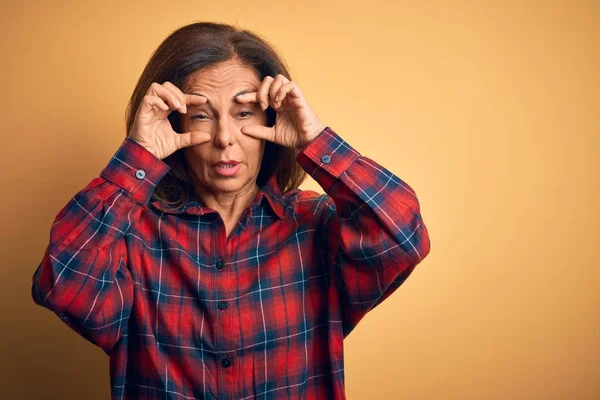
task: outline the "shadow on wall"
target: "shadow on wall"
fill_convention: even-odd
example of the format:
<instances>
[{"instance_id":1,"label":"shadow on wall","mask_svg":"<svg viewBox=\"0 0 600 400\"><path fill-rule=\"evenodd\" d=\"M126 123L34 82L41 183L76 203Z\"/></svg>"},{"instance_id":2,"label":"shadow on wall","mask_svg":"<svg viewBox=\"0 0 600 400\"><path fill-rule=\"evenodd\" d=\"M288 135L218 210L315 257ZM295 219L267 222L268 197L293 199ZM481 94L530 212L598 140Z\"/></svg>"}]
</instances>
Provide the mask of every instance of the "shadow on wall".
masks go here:
<instances>
[{"instance_id":1,"label":"shadow on wall","mask_svg":"<svg viewBox=\"0 0 600 400\"><path fill-rule=\"evenodd\" d=\"M9 382L3 385L16 393L1 393L0 397L7 399L70 399L105 400L110 398L109 359L102 351L73 332L53 313L32 303L19 308L19 312L30 317L26 321L18 321L15 315L8 317L9 323L5 325L5 334L9 335L2 340L2 375Z\"/></svg>"}]
</instances>

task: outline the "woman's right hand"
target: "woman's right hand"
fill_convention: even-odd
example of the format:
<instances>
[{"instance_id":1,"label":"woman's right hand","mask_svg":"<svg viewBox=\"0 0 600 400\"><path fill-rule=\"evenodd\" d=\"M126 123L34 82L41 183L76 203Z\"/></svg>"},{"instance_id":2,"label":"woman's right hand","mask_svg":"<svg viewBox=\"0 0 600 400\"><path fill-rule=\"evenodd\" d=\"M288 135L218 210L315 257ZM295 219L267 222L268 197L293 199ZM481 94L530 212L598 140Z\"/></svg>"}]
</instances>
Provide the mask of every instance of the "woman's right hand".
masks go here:
<instances>
[{"instance_id":1,"label":"woman's right hand","mask_svg":"<svg viewBox=\"0 0 600 400\"><path fill-rule=\"evenodd\" d=\"M187 105L197 105L204 104L208 98L203 96L184 94L177 86L167 81L161 84L155 82L151 84L138 108L132 128L127 136L143 146L158 158L162 160L181 148L192 146L209 141L211 136L206 132L195 131L180 133L174 131L167 117L174 109L183 114L187 113Z\"/></svg>"}]
</instances>

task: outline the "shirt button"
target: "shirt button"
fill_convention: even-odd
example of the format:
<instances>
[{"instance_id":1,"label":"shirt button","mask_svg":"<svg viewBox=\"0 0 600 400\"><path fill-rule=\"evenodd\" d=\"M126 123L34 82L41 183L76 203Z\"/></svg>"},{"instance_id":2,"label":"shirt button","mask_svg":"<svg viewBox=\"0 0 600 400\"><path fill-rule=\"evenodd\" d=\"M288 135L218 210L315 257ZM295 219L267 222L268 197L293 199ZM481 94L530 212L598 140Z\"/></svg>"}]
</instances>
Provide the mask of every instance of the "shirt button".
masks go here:
<instances>
[{"instance_id":1,"label":"shirt button","mask_svg":"<svg viewBox=\"0 0 600 400\"><path fill-rule=\"evenodd\" d=\"M141 169L138 169L135 174L138 179L144 179L145 177L145 171Z\"/></svg>"},{"instance_id":2,"label":"shirt button","mask_svg":"<svg viewBox=\"0 0 600 400\"><path fill-rule=\"evenodd\" d=\"M217 261L216 266L218 269L221 269L225 267L225 263L223 259L221 258L220 257Z\"/></svg>"},{"instance_id":3,"label":"shirt button","mask_svg":"<svg viewBox=\"0 0 600 400\"><path fill-rule=\"evenodd\" d=\"M229 368L227 367L231 366L231 361L229 357L227 356L222 360L221 365L225 368Z\"/></svg>"},{"instance_id":4,"label":"shirt button","mask_svg":"<svg viewBox=\"0 0 600 400\"><path fill-rule=\"evenodd\" d=\"M331 159L330 155L326 155L328 154L321 156L321 161L326 164L328 164L331 160Z\"/></svg>"},{"instance_id":5,"label":"shirt button","mask_svg":"<svg viewBox=\"0 0 600 400\"><path fill-rule=\"evenodd\" d=\"M228 302L226 301L221 301L218 303L218 307L220 310L224 310L228 308Z\"/></svg>"}]
</instances>

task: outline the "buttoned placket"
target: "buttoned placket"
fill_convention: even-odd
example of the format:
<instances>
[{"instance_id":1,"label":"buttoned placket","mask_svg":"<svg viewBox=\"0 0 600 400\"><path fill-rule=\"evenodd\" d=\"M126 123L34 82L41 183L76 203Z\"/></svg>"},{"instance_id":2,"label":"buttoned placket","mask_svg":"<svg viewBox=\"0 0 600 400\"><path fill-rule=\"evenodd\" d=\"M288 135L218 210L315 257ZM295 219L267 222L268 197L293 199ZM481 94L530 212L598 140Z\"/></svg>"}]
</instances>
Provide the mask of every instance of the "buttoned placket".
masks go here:
<instances>
[{"instance_id":1,"label":"buttoned placket","mask_svg":"<svg viewBox=\"0 0 600 400\"><path fill-rule=\"evenodd\" d=\"M249 206L240 217L242 224L238 223L228 239L226 235L225 223L219 215L213 223L213 249L215 260L213 272L213 288L214 298L212 310L215 314L215 342L217 353L217 363L218 371L217 375L218 393L218 399L236 399L238 395L237 390L238 372L236 348L238 342L236 338L239 330L239 323L234 305L237 304L235 300L227 299L235 296L235 290L231 290L237 286L234 282L236 275L233 264L230 259L231 244L237 235L241 235L247 225L253 209Z\"/></svg>"},{"instance_id":2,"label":"buttoned placket","mask_svg":"<svg viewBox=\"0 0 600 400\"><path fill-rule=\"evenodd\" d=\"M236 274L230 257L234 240L245 231L254 212L253 208L259 206L261 202L257 204L252 204L244 211L229 238L226 237L226 231L223 219L215 212L215 217L212 221L211 245L214 263L212 270L212 288L213 296L210 309L214 316L214 325L217 374L216 372L218 399L237 399L238 383L239 378L237 371L239 371L236 349L239 344L239 323L237 310L235 310L236 301L232 299L237 294L232 288L238 287L234 282ZM213 213L204 211L202 205L190 206L191 212L207 215Z\"/></svg>"}]
</instances>

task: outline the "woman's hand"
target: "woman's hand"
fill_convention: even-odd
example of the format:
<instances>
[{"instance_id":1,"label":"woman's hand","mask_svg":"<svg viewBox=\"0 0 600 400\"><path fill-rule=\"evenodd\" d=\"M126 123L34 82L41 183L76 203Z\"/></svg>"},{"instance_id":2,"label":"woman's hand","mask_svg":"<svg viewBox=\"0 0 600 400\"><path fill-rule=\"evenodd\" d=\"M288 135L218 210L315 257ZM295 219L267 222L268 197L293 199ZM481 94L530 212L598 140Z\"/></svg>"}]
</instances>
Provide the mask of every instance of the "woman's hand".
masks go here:
<instances>
[{"instance_id":1,"label":"woman's hand","mask_svg":"<svg viewBox=\"0 0 600 400\"><path fill-rule=\"evenodd\" d=\"M160 159L164 159L179 149L203 143L209 141L211 137L210 133L196 131L181 133L175 132L167 118L172 110L177 110L181 113L187 113L187 105L198 105L206 102L206 97L194 95L184 94L180 89L170 82L166 81L162 85L155 82L150 85L137 111L132 128L128 136L140 144Z\"/></svg>"},{"instance_id":2,"label":"woman's hand","mask_svg":"<svg viewBox=\"0 0 600 400\"><path fill-rule=\"evenodd\" d=\"M241 128L242 133L261 139L265 139L286 147L301 149L316 137L326 126L320 120L305 98L298 85L279 73L275 78L268 76L263 79L258 91L237 96L236 100L241 103L254 102L259 102L263 111L269 106L277 112L274 127L268 127L260 125L246 125Z\"/></svg>"}]
</instances>

